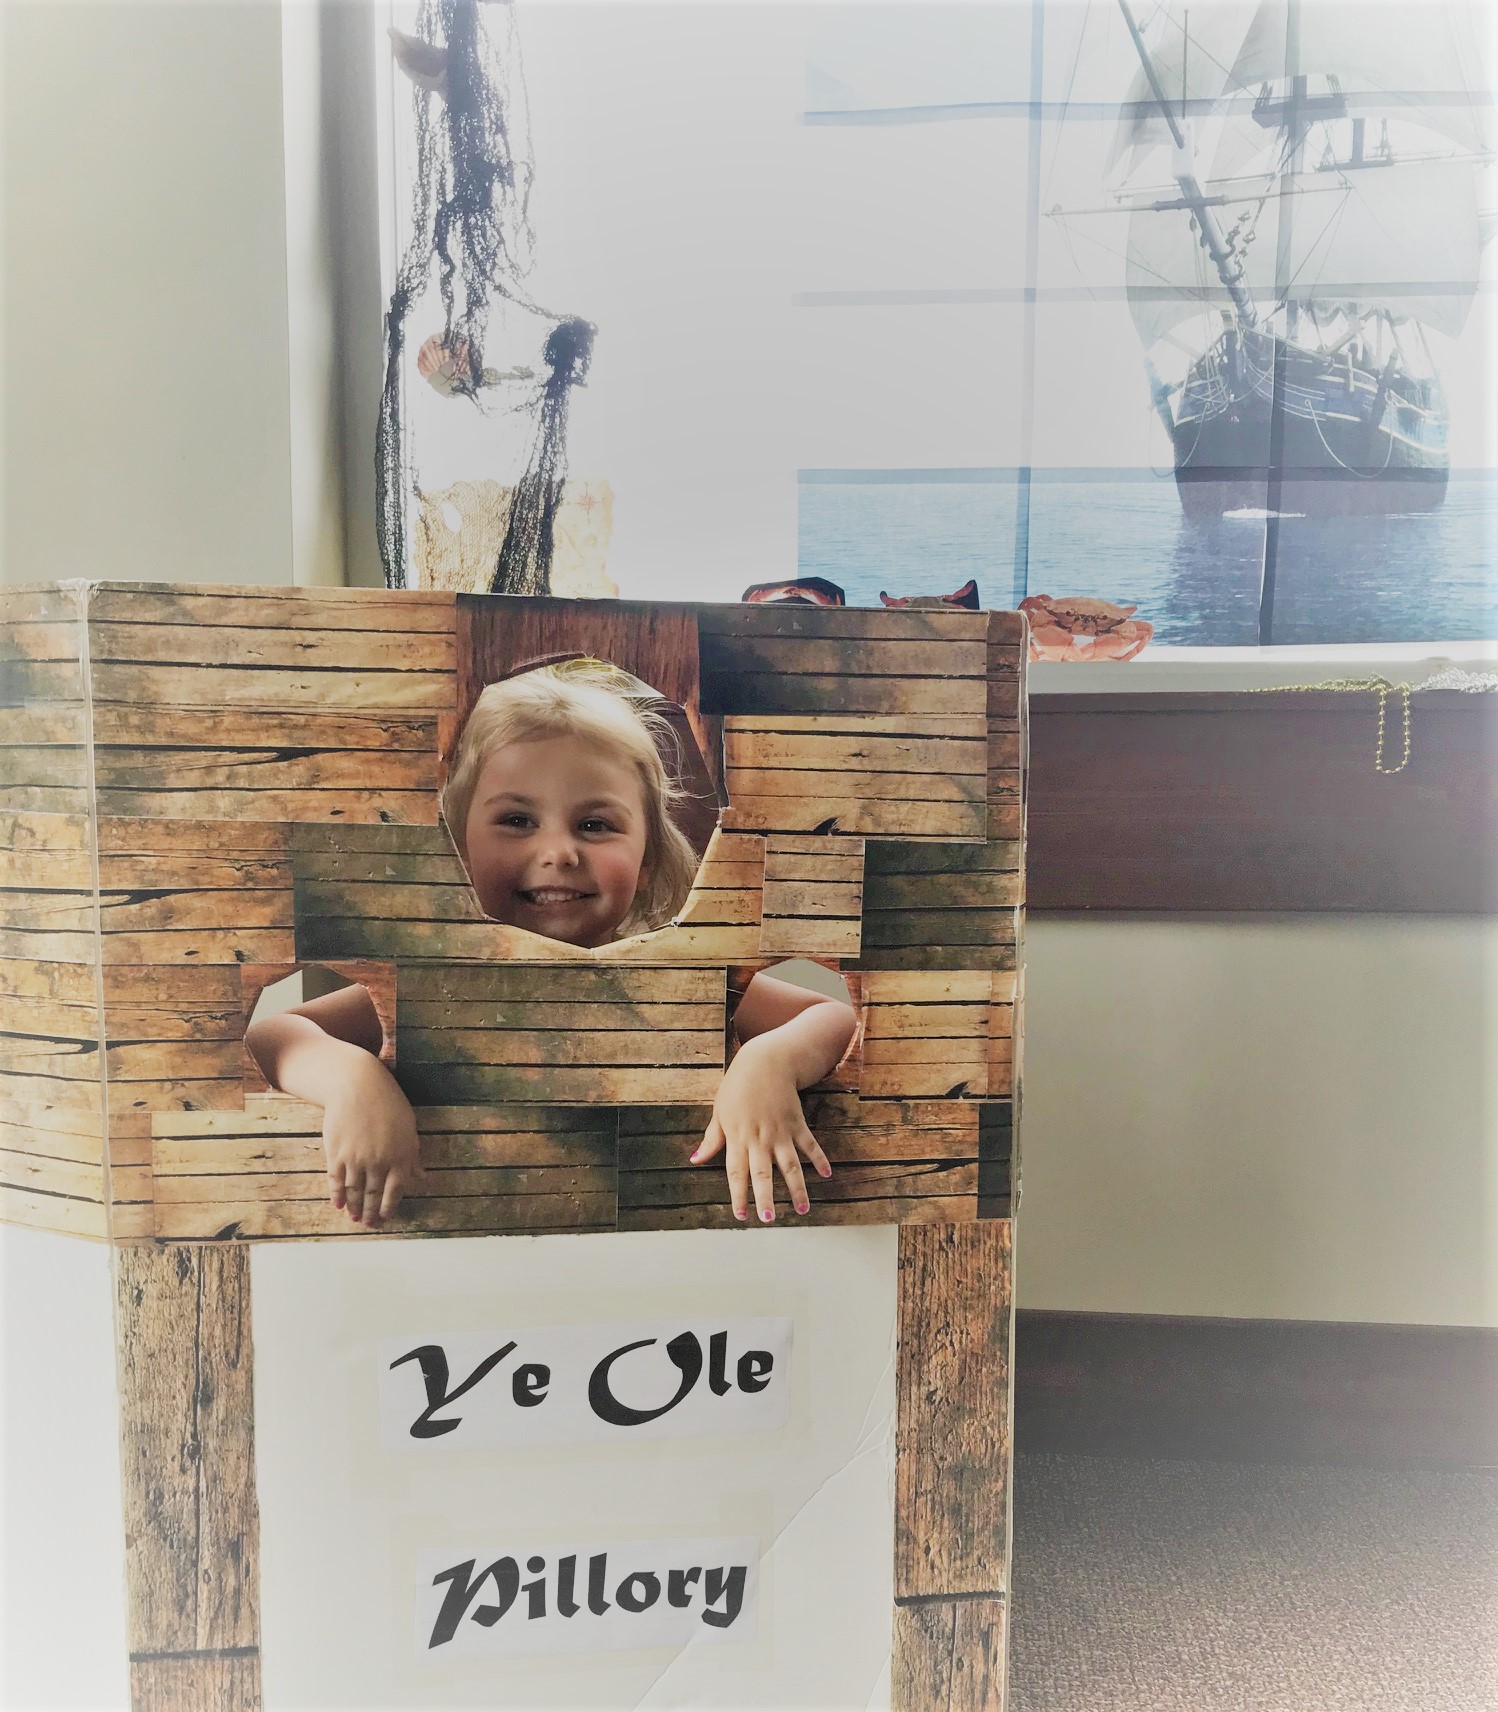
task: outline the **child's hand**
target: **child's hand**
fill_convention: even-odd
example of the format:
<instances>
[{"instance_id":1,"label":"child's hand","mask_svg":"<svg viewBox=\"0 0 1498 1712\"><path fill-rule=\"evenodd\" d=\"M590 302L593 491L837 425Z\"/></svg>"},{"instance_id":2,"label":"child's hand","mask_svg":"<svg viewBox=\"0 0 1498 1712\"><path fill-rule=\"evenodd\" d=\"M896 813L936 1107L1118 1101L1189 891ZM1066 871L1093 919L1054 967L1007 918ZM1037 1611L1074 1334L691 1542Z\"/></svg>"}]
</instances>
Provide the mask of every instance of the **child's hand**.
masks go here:
<instances>
[{"instance_id":1,"label":"child's hand","mask_svg":"<svg viewBox=\"0 0 1498 1712\"><path fill-rule=\"evenodd\" d=\"M792 1065L767 1034L741 1046L720 1083L710 1124L691 1162L700 1164L726 1149L726 1169L735 1217L746 1219L750 1183L759 1217L766 1222L774 1219L774 1171L778 1168L795 1211L804 1214L810 1209L800 1160L802 1155L826 1178L832 1167L805 1122Z\"/></svg>"},{"instance_id":2,"label":"child's hand","mask_svg":"<svg viewBox=\"0 0 1498 1712\"><path fill-rule=\"evenodd\" d=\"M393 1077L378 1060L365 1053L368 1069L358 1065L340 1084L325 1106L323 1131L331 1205L347 1211L351 1219L374 1229L394 1213L405 1191L425 1187L413 1110Z\"/></svg>"}]
</instances>

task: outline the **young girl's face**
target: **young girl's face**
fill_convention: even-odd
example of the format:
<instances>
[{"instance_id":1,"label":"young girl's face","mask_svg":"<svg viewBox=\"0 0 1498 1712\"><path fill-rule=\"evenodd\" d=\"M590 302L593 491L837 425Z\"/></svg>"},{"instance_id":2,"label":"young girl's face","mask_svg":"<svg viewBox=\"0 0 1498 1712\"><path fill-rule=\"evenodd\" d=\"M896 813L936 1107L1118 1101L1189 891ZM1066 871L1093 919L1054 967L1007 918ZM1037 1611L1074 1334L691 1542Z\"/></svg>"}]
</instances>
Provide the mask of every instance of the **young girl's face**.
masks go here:
<instances>
[{"instance_id":1,"label":"young girl's face","mask_svg":"<svg viewBox=\"0 0 1498 1712\"><path fill-rule=\"evenodd\" d=\"M644 787L637 770L626 761L569 735L498 746L486 759L480 771L467 818L465 841L470 877L482 909L494 919L555 940L591 948L611 941L647 878Z\"/></svg>"}]
</instances>

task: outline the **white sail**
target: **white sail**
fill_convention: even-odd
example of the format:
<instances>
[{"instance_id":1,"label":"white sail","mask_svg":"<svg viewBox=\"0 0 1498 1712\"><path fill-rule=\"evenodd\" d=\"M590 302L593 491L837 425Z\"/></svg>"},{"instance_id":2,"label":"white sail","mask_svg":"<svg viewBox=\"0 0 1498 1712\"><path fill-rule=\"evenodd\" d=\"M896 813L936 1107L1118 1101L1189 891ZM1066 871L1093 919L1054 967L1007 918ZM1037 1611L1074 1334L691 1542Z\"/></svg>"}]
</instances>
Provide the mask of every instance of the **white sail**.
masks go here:
<instances>
[{"instance_id":1,"label":"white sail","mask_svg":"<svg viewBox=\"0 0 1498 1712\"><path fill-rule=\"evenodd\" d=\"M1232 64L1226 87L1250 89L1285 80L1290 70L1313 76L1335 76L1344 95L1374 97L1355 102L1355 115L1401 117L1477 150L1492 148L1498 133L1490 94L1494 72L1483 20L1492 17L1488 0L1369 0L1353 5L1341 0L1263 0ZM1296 66L1286 66L1291 5L1297 17Z\"/></svg>"},{"instance_id":2,"label":"white sail","mask_svg":"<svg viewBox=\"0 0 1498 1712\"><path fill-rule=\"evenodd\" d=\"M1486 19L1491 17L1490 0L1270 0L1226 0L1221 4L1184 5L1173 0L1155 13L1146 39L1163 88L1170 101L1218 102L1229 99L1246 109L1249 96L1267 83L1282 86L1287 76L1288 5L1294 4L1297 16L1297 71L1316 78L1333 77L1350 100L1352 117L1405 119L1478 151L1498 147L1498 115L1491 96L1495 74ZM1144 152L1170 142L1169 130L1153 101L1150 83L1141 66L1132 77L1105 171L1127 158L1133 171Z\"/></svg>"},{"instance_id":3,"label":"white sail","mask_svg":"<svg viewBox=\"0 0 1498 1712\"><path fill-rule=\"evenodd\" d=\"M1224 0L1223 4L1187 6L1172 4L1159 7L1145 38L1163 90L1171 102L1214 103L1224 94L1235 59L1260 9L1260 0ZM1127 156L1131 169L1138 164L1139 152L1170 143L1170 131L1156 104L1151 85L1126 36L1123 43L1136 67L1105 167L1105 175Z\"/></svg>"},{"instance_id":4,"label":"white sail","mask_svg":"<svg viewBox=\"0 0 1498 1712\"><path fill-rule=\"evenodd\" d=\"M1210 163L1210 170L1202 175L1203 187L1214 194L1232 187L1247 194L1247 187L1241 184L1231 185L1221 182L1237 180L1244 175L1262 174L1262 188L1268 188L1281 163L1284 136L1277 129L1267 129L1254 122L1249 111L1235 111L1223 120L1217 128Z\"/></svg>"},{"instance_id":5,"label":"white sail","mask_svg":"<svg viewBox=\"0 0 1498 1712\"><path fill-rule=\"evenodd\" d=\"M1284 297L1309 306L1374 308L1456 337L1464 326L1476 289L1480 240L1476 169L1464 160L1308 173L1284 180L1258 217L1258 237L1244 258L1245 281L1262 314ZM1145 347L1206 308L1228 308L1228 297L1185 212L1138 211L1129 217L1126 276L1131 313ZM1290 221L1285 277L1275 278L1278 221ZM1246 202L1218 209L1225 230L1251 206Z\"/></svg>"},{"instance_id":6,"label":"white sail","mask_svg":"<svg viewBox=\"0 0 1498 1712\"><path fill-rule=\"evenodd\" d=\"M1148 348L1175 327L1209 309L1230 310L1230 300L1214 266L1198 239L1193 222L1187 212L1142 210L1129 216L1125 276L1130 311L1143 346ZM1274 266L1273 203L1261 218L1268 218L1267 237L1254 246L1245 258L1244 277L1251 293L1260 304L1272 297ZM1249 205L1219 207L1224 228L1230 227Z\"/></svg>"},{"instance_id":7,"label":"white sail","mask_svg":"<svg viewBox=\"0 0 1498 1712\"><path fill-rule=\"evenodd\" d=\"M1300 303L1354 303L1383 309L1396 318L1408 318L1456 338L1463 329L1476 291L1480 242L1475 169L1467 162L1433 162L1358 170L1343 175L1306 173L1293 182L1291 256L1285 280L1276 283L1287 297ZM1328 177L1346 178L1347 190L1329 195L1317 193Z\"/></svg>"}]
</instances>

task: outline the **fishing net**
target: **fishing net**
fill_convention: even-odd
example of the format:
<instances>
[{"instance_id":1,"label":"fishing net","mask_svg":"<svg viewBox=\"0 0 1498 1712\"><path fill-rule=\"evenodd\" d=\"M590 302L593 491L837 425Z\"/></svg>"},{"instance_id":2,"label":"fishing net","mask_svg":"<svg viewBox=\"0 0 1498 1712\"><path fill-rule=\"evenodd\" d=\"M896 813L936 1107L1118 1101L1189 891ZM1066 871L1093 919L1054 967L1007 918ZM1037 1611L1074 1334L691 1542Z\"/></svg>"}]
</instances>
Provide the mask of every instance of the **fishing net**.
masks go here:
<instances>
[{"instance_id":1,"label":"fishing net","mask_svg":"<svg viewBox=\"0 0 1498 1712\"><path fill-rule=\"evenodd\" d=\"M519 474L488 587L492 592L542 594L550 591L556 519L567 468L566 437L571 389L586 380L595 328L581 318L556 315L533 301L525 287L535 241L528 208L534 167L517 141L524 131L524 93L512 7L485 7L477 0L422 0L415 38L394 37L397 59L413 83L415 150L410 233L385 318L385 365L376 447L377 534L387 587L413 586L407 509L414 461L404 389L407 320L435 273L443 317L442 332L422 345L417 370L451 401L485 410L484 391L525 382L529 388L519 404L505 407L530 418L523 471ZM490 313L496 302L550 323L539 376L523 366L500 374L484 365ZM491 39L483 13L497 15L504 40Z\"/></svg>"}]
</instances>

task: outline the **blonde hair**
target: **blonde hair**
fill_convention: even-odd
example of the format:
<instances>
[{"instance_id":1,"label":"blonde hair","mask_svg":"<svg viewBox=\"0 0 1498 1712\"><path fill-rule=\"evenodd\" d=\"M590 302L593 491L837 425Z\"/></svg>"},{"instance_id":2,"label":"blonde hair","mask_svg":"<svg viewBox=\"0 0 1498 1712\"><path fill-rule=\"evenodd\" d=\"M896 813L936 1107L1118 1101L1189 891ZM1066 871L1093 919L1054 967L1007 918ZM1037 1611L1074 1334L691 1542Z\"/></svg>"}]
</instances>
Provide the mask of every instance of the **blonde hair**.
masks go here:
<instances>
[{"instance_id":1,"label":"blonde hair","mask_svg":"<svg viewBox=\"0 0 1498 1712\"><path fill-rule=\"evenodd\" d=\"M617 931L619 937L650 930L671 920L683 905L698 871L698 854L670 816L670 805L683 795L662 757L662 751L679 753L675 731L658 708L662 698L630 673L598 659L574 659L536 668L487 686L481 693L461 733L440 799L443 818L465 863L467 819L480 773L489 755L504 745L562 736L587 738L635 769L642 786L646 835L645 849L646 881Z\"/></svg>"}]
</instances>

